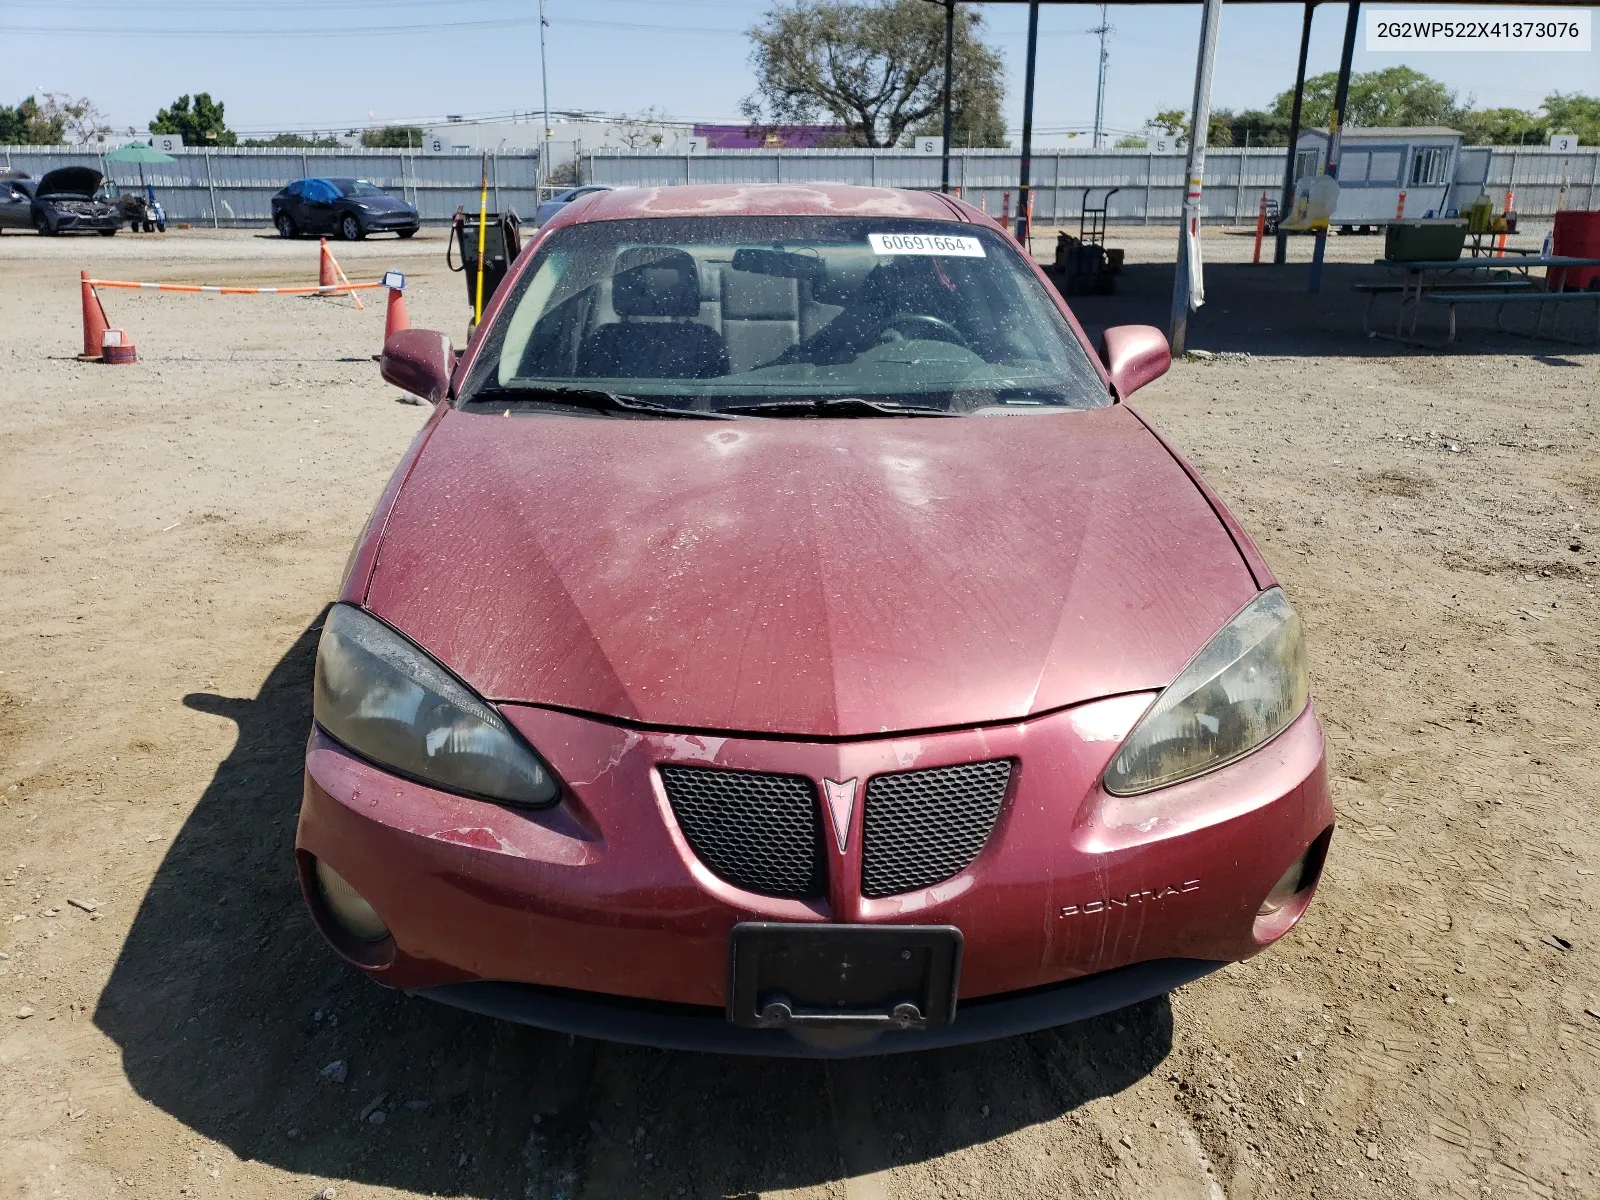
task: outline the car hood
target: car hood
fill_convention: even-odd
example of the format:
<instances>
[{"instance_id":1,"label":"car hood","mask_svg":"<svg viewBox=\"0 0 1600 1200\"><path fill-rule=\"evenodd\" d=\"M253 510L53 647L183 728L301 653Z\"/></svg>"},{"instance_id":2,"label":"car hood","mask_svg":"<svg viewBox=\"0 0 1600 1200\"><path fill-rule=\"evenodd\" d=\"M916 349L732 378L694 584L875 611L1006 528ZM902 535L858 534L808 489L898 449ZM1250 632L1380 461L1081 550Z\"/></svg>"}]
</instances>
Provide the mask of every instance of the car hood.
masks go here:
<instances>
[{"instance_id":1,"label":"car hood","mask_svg":"<svg viewBox=\"0 0 1600 1200\"><path fill-rule=\"evenodd\" d=\"M42 198L59 197L92 199L99 188L104 177L97 169L81 166L70 166L51 170L40 179L36 188L36 195Z\"/></svg>"},{"instance_id":2,"label":"car hood","mask_svg":"<svg viewBox=\"0 0 1600 1200\"><path fill-rule=\"evenodd\" d=\"M968 419L793 419L732 422L445 413L406 479L388 520L367 595L368 606L494 700L559 706L655 726L839 738L1010 720L1100 696L1162 687L1257 589L1237 547L1188 474L1137 417L1121 406L1097 410Z\"/></svg>"}]
</instances>

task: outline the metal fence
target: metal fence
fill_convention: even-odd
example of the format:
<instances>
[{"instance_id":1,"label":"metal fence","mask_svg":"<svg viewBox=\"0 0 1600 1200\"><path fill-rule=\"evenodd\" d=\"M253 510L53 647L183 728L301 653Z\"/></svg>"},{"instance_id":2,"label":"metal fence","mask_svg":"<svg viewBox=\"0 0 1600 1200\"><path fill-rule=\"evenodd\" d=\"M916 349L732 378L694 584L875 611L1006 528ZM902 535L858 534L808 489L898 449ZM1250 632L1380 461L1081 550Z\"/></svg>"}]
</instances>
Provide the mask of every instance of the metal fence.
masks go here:
<instances>
[{"instance_id":1,"label":"metal fence","mask_svg":"<svg viewBox=\"0 0 1600 1200\"><path fill-rule=\"evenodd\" d=\"M937 190L942 166L937 157L890 151L835 150L715 151L690 155L590 153L580 159L583 181L626 186L656 186L686 183L796 183L825 181ZM1109 221L1122 223L1177 224L1183 207L1185 156L1141 150L1038 152L1031 161L1036 224L1076 223L1086 200L1098 207L1111 189ZM1508 185L1515 189L1517 210L1527 217L1549 217L1560 207L1593 209L1600 205L1600 148L1585 147L1566 155L1545 149L1487 148L1470 150L1460 156L1464 168L1476 172L1455 190L1475 196L1484 177L1483 155L1489 155L1487 186L1499 203ZM1261 194L1280 197L1286 160L1284 148L1208 150L1205 166L1204 217L1214 223L1246 224L1254 220ZM1016 204L1020 157L1015 151L972 150L952 154L951 183L969 201L997 216Z\"/></svg>"},{"instance_id":2,"label":"metal fence","mask_svg":"<svg viewBox=\"0 0 1600 1200\"><path fill-rule=\"evenodd\" d=\"M476 155L438 155L400 150L221 148L184 150L173 164L147 164L144 169L172 220L218 226L254 226L270 222L270 196L289 181L306 176L358 176L402 195L416 205L426 222L447 222L458 206L477 207L482 160ZM908 152L854 150L714 151L696 154L578 152L574 154L580 180L628 187L695 183L779 183L838 182L937 190L941 160ZM1042 152L1033 156L1034 222L1047 225L1076 223L1087 199L1097 206L1112 188L1108 218L1115 223L1177 224L1184 194L1184 156L1140 150ZM1543 148L1470 149L1462 153L1451 204L1468 205L1483 181L1498 203L1510 189L1523 217L1548 217L1559 209L1600 209L1600 147L1584 147L1566 155ZM1226 148L1207 153L1203 216L1213 223L1247 224L1253 221L1261 194L1280 195L1285 150ZM951 181L966 199L997 216L1016 203L1020 157L1009 150L964 150L952 154ZM540 196L537 155L489 155L491 205L531 217ZM122 188L136 185L140 176L134 164L104 164L95 153L67 148L0 147L0 161L38 177L55 166L94 165Z\"/></svg>"},{"instance_id":3,"label":"metal fence","mask_svg":"<svg viewBox=\"0 0 1600 1200\"><path fill-rule=\"evenodd\" d=\"M153 184L170 220L218 227L266 225L271 221L270 197L290 181L309 176L362 178L404 197L417 207L424 221L447 222L461 204L474 211L478 207L483 163L478 155L429 155L401 150L358 150L246 148L180 150L171 164L143 164L144 179ZM52 147L0 146L0 162L38 178L52 168L86 164L104 172L112 183L124 188L137 187L141 171L137 164L105 163L95 152ZM509 207L525 217L532 214L537 204L537 155L489 155L490 206L501 213Z\"/></svg>"}]
</instances>

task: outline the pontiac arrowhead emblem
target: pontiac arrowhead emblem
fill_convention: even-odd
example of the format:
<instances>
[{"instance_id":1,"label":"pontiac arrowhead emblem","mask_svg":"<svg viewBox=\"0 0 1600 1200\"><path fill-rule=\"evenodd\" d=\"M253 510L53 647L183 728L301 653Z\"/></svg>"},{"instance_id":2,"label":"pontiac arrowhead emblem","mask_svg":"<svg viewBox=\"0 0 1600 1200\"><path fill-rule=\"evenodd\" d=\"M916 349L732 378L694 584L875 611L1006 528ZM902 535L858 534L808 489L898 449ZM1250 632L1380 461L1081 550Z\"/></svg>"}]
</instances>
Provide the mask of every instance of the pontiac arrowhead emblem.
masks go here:
<instances>
[{"instance_id":1,"label":"pontiac arrowhead emblem","mask_svg":"<svg viewBox=\"0 0 1600 1200\"><path fill-rule=\"evenodd\" d=\"M822 781L825 795L840 854L845 853L857 790L857 780L852 778L842 782L826 779Z\"/></svg>"}]
</instances>

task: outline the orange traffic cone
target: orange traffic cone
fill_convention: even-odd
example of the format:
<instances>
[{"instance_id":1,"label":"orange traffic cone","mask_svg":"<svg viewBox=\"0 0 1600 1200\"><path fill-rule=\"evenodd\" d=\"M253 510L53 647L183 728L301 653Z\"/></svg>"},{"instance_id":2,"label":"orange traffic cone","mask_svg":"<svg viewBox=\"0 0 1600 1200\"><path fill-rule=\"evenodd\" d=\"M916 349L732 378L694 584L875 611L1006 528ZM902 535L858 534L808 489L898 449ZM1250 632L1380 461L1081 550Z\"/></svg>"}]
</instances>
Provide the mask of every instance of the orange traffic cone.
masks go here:
<instances>
[{"instance_id":1,"label":"orange traffic cone","mask_svg":"<svg viewBox=\"0 0 1600 1200\"><path fill-rule=\"evenodd\" d=\"M325 237L320 239L319 288L331 288L339 285L338 268L326 241Z\"/></svg>"},{"instance_id":2,"label":"orange traffic cone","mask_svg":"<svg viewBox=\"0 0 1600 1200\"><path fill-rule=\"evenodd\" d=\"M97 294L89 281L89 273L81 270L80 274L83 326L83 351L79 358L85 361L98 361L102 355L103 336L110 325Z\"/></svg>"},{"instance_id":3,"label":"orange traffic cone","mask_svg":"<svg viewBox=\"0 0 1600 1200\"><path fill-rule=\"evenodd\" d=\"M388 301L385 331L385 344L395 333L410 328L408 316L402 289L391 287L388 291Z\"/></svg>"}]
</instances>

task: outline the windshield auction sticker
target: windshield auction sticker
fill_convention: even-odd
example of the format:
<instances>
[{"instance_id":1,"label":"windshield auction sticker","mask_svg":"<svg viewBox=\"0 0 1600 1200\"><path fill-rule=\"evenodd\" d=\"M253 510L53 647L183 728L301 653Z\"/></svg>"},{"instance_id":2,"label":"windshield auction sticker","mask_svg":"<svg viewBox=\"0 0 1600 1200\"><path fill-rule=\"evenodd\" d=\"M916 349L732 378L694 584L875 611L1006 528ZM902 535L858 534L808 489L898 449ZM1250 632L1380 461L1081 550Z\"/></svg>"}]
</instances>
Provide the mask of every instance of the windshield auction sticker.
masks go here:
<instances>
[{"instance_id":1,"label":"windshield auction sticker","mask_svg":"<svg viewBox=\"0 0 1600 1200\"><path fill-rule=\"evenodd\" d=\"M1585 8L1493 8L1462 9L1372 9L1365 12L1367 52L1443 51L1449 52L1500 51L1590 52L1592 11Z\"/></svg>"},{"instance_id":2,"label":"windshield auction sticker","mask_svg":"<svg viewBox=\"0 0 1600 1200\"><path fill-rule=\"evenodd\" d=\"M985 257L985 250L977 237L932 234L890 233L870 233L867 238L875 255L922 255L968 257Z\"/></svg>"}]
</instances>

